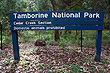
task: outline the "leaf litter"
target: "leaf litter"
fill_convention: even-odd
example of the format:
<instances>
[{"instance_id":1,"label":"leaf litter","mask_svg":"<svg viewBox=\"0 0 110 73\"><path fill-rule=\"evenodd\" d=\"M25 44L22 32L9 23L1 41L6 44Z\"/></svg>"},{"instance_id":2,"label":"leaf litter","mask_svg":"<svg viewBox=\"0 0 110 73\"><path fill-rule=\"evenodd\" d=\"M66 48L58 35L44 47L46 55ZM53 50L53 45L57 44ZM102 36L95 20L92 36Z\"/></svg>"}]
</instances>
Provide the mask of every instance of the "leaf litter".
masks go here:
<instances>
[{"instance_id":1,"label":"leaf litter","mask_svg":"<svg viewBox=\"0 0 110 73\"><path fill-rule=\"evenodd\" d=\"M102 47L101 62L95 62L94 59L95 52L95 48L83 48L83 51L80 50L80 47L70 46L66 47L54 46L40 46L36 47L31 43L25 44L21 43L22 45L21 47L19 44L20 50L20 61L14 61L13 54L13 50L8 48L3 49L5 50L0 50L0 73L4 72L5 73L14 73L12 72L19 73L23 72L26 73L31 73L29 72L36 73L68 73L72 73L76 72L80 73L81 72L98 73L102 72L105 73L109 73L110 71L110 49ZM32 46L29 46L30 45Z\"/></svg>"}]
</instances>

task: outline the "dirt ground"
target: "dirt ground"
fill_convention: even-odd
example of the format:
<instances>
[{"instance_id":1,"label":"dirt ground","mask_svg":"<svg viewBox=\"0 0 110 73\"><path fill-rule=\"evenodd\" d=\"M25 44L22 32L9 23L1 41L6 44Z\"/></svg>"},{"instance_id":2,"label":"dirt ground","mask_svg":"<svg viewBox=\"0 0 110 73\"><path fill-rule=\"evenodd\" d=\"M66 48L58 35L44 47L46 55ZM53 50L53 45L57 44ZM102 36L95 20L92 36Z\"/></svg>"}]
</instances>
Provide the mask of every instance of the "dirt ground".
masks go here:
<instances>
[{"instance_id":1,"label":"dirt ground","mask_svg":"<svg viewBox=\"0 0 110 73\"><path fill-rule=\"evenodd\" d=\"M110 48L104 47L102 47L101 60L101 62L95 62L94 59L95 52L95 48L84 48L83 46L83 51L80 50L80 47L70 46L62 48L63 47L57 46L48 46L40 47L42 46L36 47L31 43L28 44L22 43L19 45L20 51L20 61L14 61L13 55L13 51L12 46L8 47L3 50L0 50L0 73L31 73L29 72L36 73L77 73L83 72L94 73L110 73Z\"/></svg>"}]
</instances>

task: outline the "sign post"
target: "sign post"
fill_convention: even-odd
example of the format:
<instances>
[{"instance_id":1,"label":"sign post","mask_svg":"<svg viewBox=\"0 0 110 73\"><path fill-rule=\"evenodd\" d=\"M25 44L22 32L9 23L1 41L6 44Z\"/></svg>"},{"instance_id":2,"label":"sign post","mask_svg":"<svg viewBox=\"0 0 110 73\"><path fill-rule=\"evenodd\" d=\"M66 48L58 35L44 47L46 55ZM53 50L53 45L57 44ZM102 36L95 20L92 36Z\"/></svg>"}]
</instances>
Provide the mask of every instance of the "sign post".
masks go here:
<instances>
[{"instance_id":1,"label":"sign post","mask_svg":"<svg viewBox=\"0 0 110 73\"><path fill-rule=\"evenodd\" d=\"M95 57L95 61L100 61L101 49L102 36L102 30L97 30L96 33L96 46Z\"/></svg>"},{"instance_id":2,"label":"sign post","mask_svg":"<svg viewBox=\"0 0 110 73\"><path fill-rule=\"evenodd\" d=\"M12 37L13 47L14 59L16 60L20 60L19 52L18 39L18 35L16 30L12 30Z\"/></svg>"},{"instance_id":3,"label":"sign post","mask_svg":"<svg viewBox=\"0 0 110 73\"><path fill-rule=\"evenodd\" d=\"M82 38L83 40L82 35L82 29L81 31L81 52L83 50L82 47Z\"/></svg>"},{"instance_id":4,"label":"sign post","mask_svg":"<svg viewBox=\"0 0 110 73\"><path fill-rule=\"evenodd\" d=\"M101 48L101 44L102 34L103 26L104 12L102 11L41 11L37 12L18 12L10 13L10 29L12 32L13 49L14 55L14 59L16 60L20 60L19 54L18 37L17 31L22 30L81 30L81 37L82 35L82 30L95 30L97 31L96 42L96 50L95 61L100 61ZM81 40L81 44L82 46L82 42ZM82 36L81 39L82 41Z\"/></svg>"},{"instance_id":5,"label":"sign post","mask_svg":"<svg viewBox=\"0 0 110 73\"><path fill-rule=\"evenodd\" d=\"M1 51L2 49L2 21L0 21L1 29Z\"/></svg>"}]
</instances>

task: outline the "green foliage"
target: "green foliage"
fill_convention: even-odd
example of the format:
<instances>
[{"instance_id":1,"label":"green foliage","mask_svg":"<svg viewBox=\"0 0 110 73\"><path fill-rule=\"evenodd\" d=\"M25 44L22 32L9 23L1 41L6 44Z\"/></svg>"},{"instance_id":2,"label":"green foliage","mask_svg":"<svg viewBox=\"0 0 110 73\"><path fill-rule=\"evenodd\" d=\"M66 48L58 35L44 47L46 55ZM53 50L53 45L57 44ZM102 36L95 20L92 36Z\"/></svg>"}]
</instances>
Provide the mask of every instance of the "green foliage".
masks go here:
<instances>
[{"instance_id":1,"label":"green foliage","mask_svg":"<svg viewBox=\"0 0 110 73\"><path fill-rule=\"evenodd\" d=\"M9 13L12 12L17 11L15 10L16 6L15 8L16 3L15 5L16 1L17 0L2 0L0 3L0 20L2 20L3 29L3 33L8 34L10 34L9 29Z\"/></svg>"},{"instance_id":2,"label":"green foliage","mask_svg":"<svg viewBox=\"0 0 110 73\"><path fill-rule=\"evenodd\" d=\"M52 11L52 8L50 0L39 0L38 3L38 11Z\"/></svg>"},{"instance_id":3,"label":"green foliage","mask_svg":"<svg viewBox=\"0 0 110 73\"><path fill-rule=\"evenodd\" d=\"M9 62L6 62L6 66L10 64Z\"/></svg>"},{"instance_id":4,"label":"green foliage","mask_svg":"<svg viewBox=\"0 0 110 73\"><path fill-rule=\"evenodd\" d=\"M2 21L3 33L3 42L4 46L3 44L4 47L10 45L11 43L10 44L11 40L11 34L9 22L9 13L12 12L19 12L30 11L30 8L33 7L35 8L32 10L36 10L37 7L34 7L36 6L34 5L39 6L35 4L37 2L33 3L31 1L31 4L29 0L19 0L21 1L17 0L0 0L0 21ZM27 38L25 41L28 40Z\"/></svg>"},{"instance_id":5,"label":"green foliage","mask_svg":"<svg viewBox=\"0 0 110 73\"><path fill-rule=\"evenodd\" d=\"M67 50L67 49L62 47L63 50Z\"/></svg>"},{"instance_id":6,"label":"green foliage","mask_svg":"<svg viewBox=\"0 0 110 73\"><path fill-rule=\"evenodd\" d=\"M41 63L37 66L40 67L44 67L45 64L43 63Z\"/></svg>"},{"instance_id":7,"label":"green foliage","mask_svg":"<svg viewBox=\"0 0 110 73\"><path fill-rule=\"evenodd\" d=\"M46 41L47 46L48 45L57 46L58 44L59 43L54 40L48 40L50 41Z\"/></svg>"},{"instance_id":8,"label":"green foliage","mask_svg":"<svg viewBox=\"0 0 110 73\"><path fill-rule=\"evenodd\" d=\"M2 47L4 48L12 44L12 39L11 38L13 37L6 35L8 36L2 36L2 43L3 43ZM1 41L0 43L1 45Z\"/></svg>"},{"instance_id":9,"label":"green foliage","mask_svg":"<svg viewBox=\"0 0 110 73\"><path fill-rule=\"evenodd\" d=\"M14 64L17 64L19 61L18 60L14 60Z\"/></svg>"},{"instance_id":10,"label":"green foliage","mask_svg":"<svg viewBox=\"0 0 110 73\"><path fill-rule=\"evenodd\" d=\"M104 27L104 29L109 30L110 30L110 19L104 19L104 24L105 22Z\"/></svg>"},{"instance_id":11,"label":"green foliage","mask_svg":"<svg viewBox=\"0 0 110 73\"><path fill-rule=\"evenodd\" d=\"M23 60L19 62L21 66L24 66L22 67L29 65L29 61L25 61Z\"/></svg>"},{"instance_id":12,"label":"green foliage","mask_svg":"<svg viewBox=\"0 0 110 73\"><path fill-rule=\"evenodd\" d=\"M9 23L9 14L10 12L14 12L15 10L15 4L16 6L15 2L16 4L16 0L4 0L0 1L0 21L2 21L2 27L3 33L2 31L3 36L2 40L3 38L3 48L11 44L11 31L8 30L10 30L9 26L10 28Z\"/></svg>"},{"instance_id":13,"label":"green foliage","mask_svg":"<svg viewBox=\"0 0 110 73\"><path fill-rule=\"evenodd\" d=\"M22 35L23 36L19 35L19 41L22 42L33 42L33 43L37 40L35 39L40 39L38 38L43 39L46 41L47 46L50 45L54 45L55 47L55 45L64 47L67 46L74 46L72 45L80 46L81 45L80 42L81 41L80 38L81 37L80 32L81 34L80 30L76 32L78 33L76 34L78 34L76 38L77 38L77 40L75 39L76 31L72 31L70 35L70 33L62 33L61 37L60 35L60 40L58 41L54 41L54 39L53 35L54 37L53 33L50 33L54 31L48 32L50 31L40 31L40 36L39 34L37 35L36 36L35 31L24 31L23 30ZM83 36L83 47L95 47L96 39L96 31L91 30L93 31L83 30L83 34L82 32ZM110 38L109 40L110 36L109 34L110 32L109 30L105 30L103 31L102 40L102 45L105 46L110 46L110 43L109 45L110 42ZM6 41L6 38L12 38L10 37L6 37L5 39ZM11 43L11 39L7 39L9 40L10 40Z\"/></svg>"},{"instance_id":14,"label":"green foliage","mask_svg":"<svg viewBox=\"0 0 110 73\"><path fill-rule=\"evenodd\" d=\"M110 46L110 37L109 33L110 35L110 30L105 30L103 31L102 40L102 45L105 46Z\"/></svg>"},{"instance_id":15,"label":"green foliage","mask_svg":"<svg viewBox=\"0 0 110 73\"><path fill-rule=\"evenodd\" d=\"M68 44L67 43L66 39L62 38L60 38L59 45L60 46L64 47Z\"/></svg>"},{"instance_id":16,"label":"green foliage","mask_svg":"<svg viewBox=\"0 0 110 73\"><path fill-rule=\"evenodd\" d=\"M34 0L36 1L32 0L33 1L29 0L0 0L0 20L2 20L3 28L3 47L8 46L12 44L10 27L9 22L9 13L12 12L19 12L36 11L52 11L52 5L50 1L51 0ZM61 38L61 40L57 42L55 41L54 40L54 36L53 38L54 34L53 36L54 31L45 31L47 32L41 31L23 31L23 34L21 35L19 35L19 41L22 42L35 42L35 40L39 38L41 39L45 39L43 40L47 39L46 41L47 45L58 45L64 47L70 45L70 46L74 44L75 45L81 46L80 45L80 33L77 37L77 40L74 39L75 37L76 32L74 31L72 32L73 34L66 33L68 34L62 33L64 34L60 36ZM105 11L105 15L106 13L110 14L110 9L109 11L110 5L110 1L106 0L102 0L98 1L94 0L81 0L77 5L70 9L68 10L71 11L89 11L87 10L92 11ZM77 3L80 0L55 0L56 2L56 7L57 11L61 11L65 10L65 9L70 7ZM92 32L88 32L88 31L84 33L83 34L83 38L84 38L83 42L83 46L86 47L95 47L95 37L96 35ZM107 35L103 35L103 41L102 39L103 45L107 45L108 46L110 42L109 36L109 32L105 31L103 33ZM110 28L110 19L104 19L105 25L104 24L104 29L105 29L109 30ZM36 32L40 32L40 35L41 36L37 35L36 36ZM22 32L21 30L18 34ZM81 32L79 31L78 31L79 33ZM87 34L90 33L89 35ZM108 16L110 16L109 14ZM33 37L34 36L36 37Z\"/></svg>"},{"instance_id":17,"label":"green foliage","mask_svg":"<svg viewBox=\"0 0 110 73\"><path fill-rule=\"evenodd\" d=\"M81 71L80 64L79 62L77 65L72 64L70 65L64 65L66 68L72 72L80 72Z\"/></svg>"}]
</instances>

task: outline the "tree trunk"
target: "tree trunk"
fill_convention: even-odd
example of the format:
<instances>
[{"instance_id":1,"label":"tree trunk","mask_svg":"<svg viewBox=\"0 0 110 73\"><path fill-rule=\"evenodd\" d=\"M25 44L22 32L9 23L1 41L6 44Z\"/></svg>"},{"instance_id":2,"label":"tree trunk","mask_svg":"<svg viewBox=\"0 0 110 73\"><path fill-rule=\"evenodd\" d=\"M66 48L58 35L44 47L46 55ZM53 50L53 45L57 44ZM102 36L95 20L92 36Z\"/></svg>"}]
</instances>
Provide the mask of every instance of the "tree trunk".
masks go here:
<instances>
[{"instance_id":1,"label":"tree trunk","mask_svg":"<svg viewBox=\"0 0 110 73\"><path fill-rule=\"evenodd\" d=\"M56 41L60 39L59 34L59 30L55 30L55 41ZM55 8L56 3L55 0L50 0L52 4L53 8L53 11L57 11L56 6Z\"/></svg>"}]
</instances>

